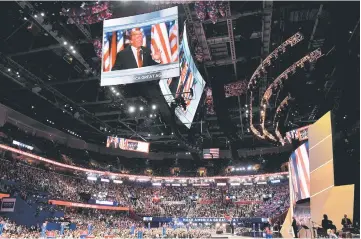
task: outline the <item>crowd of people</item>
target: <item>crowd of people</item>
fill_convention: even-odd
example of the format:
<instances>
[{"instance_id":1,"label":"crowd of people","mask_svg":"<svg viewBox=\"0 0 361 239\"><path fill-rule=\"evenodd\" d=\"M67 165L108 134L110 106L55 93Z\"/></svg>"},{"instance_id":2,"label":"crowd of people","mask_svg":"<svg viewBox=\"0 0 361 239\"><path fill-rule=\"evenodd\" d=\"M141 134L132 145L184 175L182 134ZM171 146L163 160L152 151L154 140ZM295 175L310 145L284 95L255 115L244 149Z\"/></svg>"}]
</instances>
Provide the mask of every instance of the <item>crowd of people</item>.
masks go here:
<instances>
[{"instance_id":1,"label":"crowd of people","mask_svg":"<svg viewBox=\"0 0 361 239\"><path fill-rule=\"evenodd\" d=\"M131 228L133 224L135 232L141 231L143 238L175 237L180 238L192 237L197 238L209 238L212 229L206 228L199 229L166 227L165 232L163 227L144 229L144 224L139 219L144 216L181 217L240 217L245 218L278 216L288 207L288 186L283 184L275 185L260 185L256 184L231 187L221 187L212 182L207 186L198 187L190 185L184 186L154 186L149 182L139 182L126 180L122 183L95 181L88 180L85 173L67 170L47 164L42 163L26 156L6 151L0 149L0 192L8 193L14 196L18 195L28 204L41 210L52 211L50 210L64 211L65 217L72 223L76 225L76 229L72 230L65 229L61 236L59 231L55 231L51 236L58 237L77 238L87 230L88 225L93 225L92 236L101 237L112 234L119 238L133 238L137 237L136 233L131 233ZM63 150L66 151L65 146L60 146L53 142L29 135L29 141L25 138L24 143L33 142L35 137L36 147L31 153L46 157L68 164L82 166L84 162L74 160L74 156L81 158L81 154L73 153L72 156L63 154ZM116 202L116 205L130 208L135 217L131 218L129 214L121 214L91 209L81 211L49 204L50 199L62 200L83 203L89 203L91 199L96 200ZM34 225L29 228L18 225L5 218L1 218L2 233L8 237L32 238L41 236L41 225ZM11 135L22 136L24 132L11 128ZM104 166L96 164L91 164L86 167L100 169ZM57 221L56 217L47 219L51 221ZM56 150L44 150L49 147ZM27 149L21 148L25 152Z\"/></svg>"},{"instance_id":2,"label":"crowd of people","mask_svg":"<svg viewBox=\"0 0 361 239\"><path fill-rule=\"evenodd\" d=\"M230 215L236 217L250 217L254 216L263 217L270 217L281 213L286 210L289 203L288 188L286 184L274 185L257 185L234 187L200 187L186 186L188 187L152 186L149 184L138 184L134 182L119 184L87 180L85 175L72 176L58 173L48 169L41 169L24 161L20 161L14 158L1 159L0 168L1 181L0 184L4 191L12 193L16 192L25 195L27 191L31 196L36 192L46 192L48 199L56 199L77 202L87 203L90 199L99 200L114 201L120 206L131 207L138 215L171 216L171 217L180 216L184 217L190 214L203 217L217 217L225 215Z\"/></svg>"}]
</instances>

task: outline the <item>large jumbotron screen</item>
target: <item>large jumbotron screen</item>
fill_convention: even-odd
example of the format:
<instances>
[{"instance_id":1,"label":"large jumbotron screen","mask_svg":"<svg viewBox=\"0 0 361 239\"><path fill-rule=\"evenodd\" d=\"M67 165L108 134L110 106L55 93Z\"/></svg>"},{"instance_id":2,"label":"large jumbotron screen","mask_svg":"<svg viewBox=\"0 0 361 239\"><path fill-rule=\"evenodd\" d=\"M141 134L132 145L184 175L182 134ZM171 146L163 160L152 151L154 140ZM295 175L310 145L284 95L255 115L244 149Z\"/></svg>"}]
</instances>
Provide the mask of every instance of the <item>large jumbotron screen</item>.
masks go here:
<instances>
[{"instance_id":1,"label":"large jumbotron screen","mask_svg":"<svg viewBox=\"0 0 361 239\"><path fill-rule=\"evenodd\" d=\"M135 16L106 20L104 21L103 28L102 62L101 81L102 86L134 83L162 79L172 77L176 77L180 75L179 66L178 45L179 41L178 32L178 8L175 7L159 11Z\"/></svg>"},{"instance_id":2,"label":"large jumbotron screen","mask_svg":"<svg viewBox=\"0 0 361 239\"><path fill-rule=\"evenodd\" d=\"M306 142L300 146L291 154L289 162L290 177L291 201L293 204L300 200L305 199L310 197L310 172L309 149L309 144L310 143Z\"/></svg>"},{"instance_id":3,"label":"large jumbotron screen","mask_svg":"<svg viewBox=\"0 0 361 239\"><path fill-rule=\"evenodd\" d=\"M187 37L186 26L184 26L183 36L182 41L179 52L180 66L181 72L180 77L161 80L159 84L162 92L169 106L176 98L181 96L185 99L186 109L183 109L183 107L176 107L175 113L179 120L189 128L190 128L192 123L203 92L205 86L205 82L203 78L197 68L192 56L189 46Z\"/></svg>"}]
</instances>

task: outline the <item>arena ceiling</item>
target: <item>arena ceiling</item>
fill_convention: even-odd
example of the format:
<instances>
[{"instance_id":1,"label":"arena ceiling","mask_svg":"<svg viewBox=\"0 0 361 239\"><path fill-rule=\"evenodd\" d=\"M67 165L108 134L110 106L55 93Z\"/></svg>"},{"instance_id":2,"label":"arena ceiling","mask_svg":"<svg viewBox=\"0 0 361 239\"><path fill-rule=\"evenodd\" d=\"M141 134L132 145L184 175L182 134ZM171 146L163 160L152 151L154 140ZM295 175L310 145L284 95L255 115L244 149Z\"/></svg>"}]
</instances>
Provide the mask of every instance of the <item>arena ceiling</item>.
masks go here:
<instances>
[{"instance_id":1,"label":"arena ceiling","mask_svg":"<svg viewBox=\"0 0 361 239\"><path fill-rule=\"evenodd\" d=\"M72 131L79 137L89 142L103 144L108 134L151 142L151 151L188 151L172 131L163 113L167 107L161 100L160 91L148 92L157 86L152 82L121 86L116 86L119 95L113 94L109 87L100 87L100 63L93 46L93 39L101 39L102 23L87 25L67 24L67 18L59 15L60 9L78 6L83 2L1 2L1 27L0 102L44 123L66 132ZM198 63L198 67L207 83L207 87L223 85L240 81L248 82L254 72L263 59L288 38L298 32L302 33L304 40L281 56L262 79L255 93L253 115L256 128L259 121L260 101L269 84L289 66L313 50L320 48L324 55L316 62L296 72L288 83L271 100L265 127L273 131L272 120L276 109L285 96L290 94L294 100L280 118L281 132L311 123L327 110L334 109L339 119L350 120L339 124L349 125L359 120L359 101L354 100L353 95L359 96L359 42L359 3L297 2L279 2L231 1L226 3L230 14L219 18L215 25L209 20L202 22L198 21L192 1L179 5L179 23L187 21L196 33L196 39L191 44L193 48L201 47L204 59ZM215 114L208 114L204 100L200 104L191 130L178 123L180 134L191 143L200 147L248 148L274 146L270 141L257 139L249 129L249 117L246 113L249 102L248 90L241 95L221 99L216 105ZM144 13L169 7L176 4L119 1L110 3L114 18ZM130 106L144 106L144 111L130 114L128 110ZM64 44L64 39L75 48L77 54L71 55ZM341 64L339 56L346 56L348 61L336 70L336 65ZM40 24L35 17L36 13L47 21ZM54 29L59 33L54 35ZM234 136L229 134L234 131Z\"/></svg>"}]
</instances>

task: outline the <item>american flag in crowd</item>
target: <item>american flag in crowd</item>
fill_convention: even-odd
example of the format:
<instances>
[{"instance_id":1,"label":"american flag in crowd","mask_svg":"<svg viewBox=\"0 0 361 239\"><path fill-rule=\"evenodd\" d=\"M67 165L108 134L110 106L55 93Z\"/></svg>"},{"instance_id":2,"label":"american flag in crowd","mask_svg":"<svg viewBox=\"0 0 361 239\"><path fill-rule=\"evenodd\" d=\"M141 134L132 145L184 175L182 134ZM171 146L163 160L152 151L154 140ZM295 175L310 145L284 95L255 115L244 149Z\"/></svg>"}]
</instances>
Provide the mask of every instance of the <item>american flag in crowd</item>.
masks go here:
<instances>
[{"instance_id":1,"label":"american flag in crowd","mask_svg":"<svg viewBox=\"0 0 361 239\"><path fill-rule=\"evenodd\" d=\"M110 71L111 67L110 50L109 40L108 37L108 33L105 33L103 37L103 70L105 72Z\"/></svg>"},{"instance_id":2,"label":"american flag in crowd","mask_svg":"<svg viewBox=\"0 0 361 239\"><path fill-rule=\"evenodd\" d=\"M212 148L210 149L203 149L203 158L206 159L214 159L219 158L219 148Z\"/></svg>"},{"instance_id":3,"label":"american flag in crowd","mask_svg":"<svg viewBox=\"0 0 361 239\"><path fill-rule=\"evenodd\" d=\"M310 181L309 158L309 144L310 143L306 142L299 147L291 154L290 161L291 182L293 194L293 204L302 199L310 198Z\"/></svg>"}]
</instances>

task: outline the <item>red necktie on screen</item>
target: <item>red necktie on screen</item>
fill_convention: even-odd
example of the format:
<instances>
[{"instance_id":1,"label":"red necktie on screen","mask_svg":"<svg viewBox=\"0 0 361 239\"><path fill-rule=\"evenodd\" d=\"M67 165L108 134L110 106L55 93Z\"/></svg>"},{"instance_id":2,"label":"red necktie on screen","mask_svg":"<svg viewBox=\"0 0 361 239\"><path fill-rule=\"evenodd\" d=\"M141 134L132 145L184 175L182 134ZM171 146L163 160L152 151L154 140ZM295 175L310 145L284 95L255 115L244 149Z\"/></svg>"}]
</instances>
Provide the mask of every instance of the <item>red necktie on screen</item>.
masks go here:
<instances>
[{"instance_id":1,"label":"red necktie on screen","mask_svg":"<svg viewBox=\"0 0 361 239\"><path fill-rule=\"evenodd\" d=\"M141 53L141 48L138 48L137 51L138 64L138 68L142 67L143 65L143 61Z\"/></svg>"}]
</instances>

